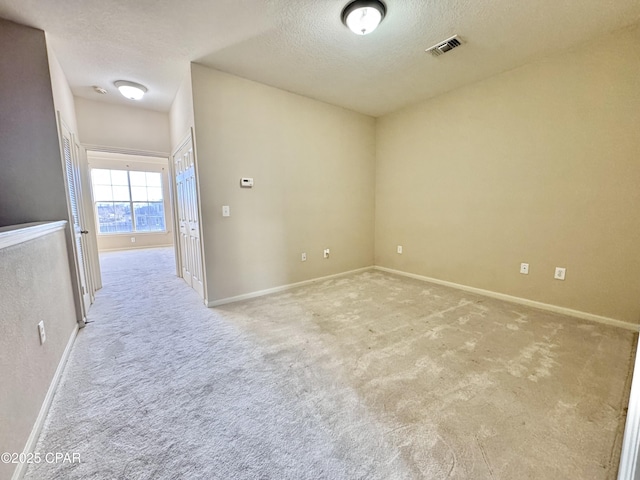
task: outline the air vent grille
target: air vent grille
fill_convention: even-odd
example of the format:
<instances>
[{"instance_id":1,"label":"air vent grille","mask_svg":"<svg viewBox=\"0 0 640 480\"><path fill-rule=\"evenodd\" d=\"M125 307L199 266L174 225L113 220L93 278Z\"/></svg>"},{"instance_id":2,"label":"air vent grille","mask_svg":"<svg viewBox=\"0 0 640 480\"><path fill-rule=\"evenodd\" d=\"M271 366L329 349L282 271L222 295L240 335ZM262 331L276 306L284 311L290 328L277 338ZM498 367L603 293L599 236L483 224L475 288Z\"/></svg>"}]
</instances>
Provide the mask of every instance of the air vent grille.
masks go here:
<instances>
[{"instance_id":1,"label":"air vent grille","mask_svg":"<svg viewBox=\"0 0 640 480\"><path fill-rule=\"evenodd\" d=\"M435 57L436 57L448 52L455 48L459 47L462 43L461 39L456 35L455 35L425 50L427 53L431 53Z\"/></svg>"}]
</instances>

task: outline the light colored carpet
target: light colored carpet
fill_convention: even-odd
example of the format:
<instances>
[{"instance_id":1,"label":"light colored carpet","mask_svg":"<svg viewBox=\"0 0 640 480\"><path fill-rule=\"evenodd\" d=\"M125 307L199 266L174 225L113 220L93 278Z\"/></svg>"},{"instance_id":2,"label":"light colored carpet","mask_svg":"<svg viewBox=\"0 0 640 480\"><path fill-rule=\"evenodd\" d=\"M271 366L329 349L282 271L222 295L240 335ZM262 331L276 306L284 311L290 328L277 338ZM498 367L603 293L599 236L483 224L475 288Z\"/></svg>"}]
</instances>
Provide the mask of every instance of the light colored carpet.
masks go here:
<instances>
[{"instance_id":1,"label":"light colored carpet","mask_svg":"<svg viewBox=\"0 0 640 480\"><path fill-rule=\"evenodd\" d=\"M633 333L378 272L361 273L215 309L206 309L189 287L173 275L172 250L156 249L106 254L101 257L105 285L88 317L93 322L80 333L36 451L80 453L81 464L40 464L29 467L28 479L530 479L615 479L635 339Z\"/></svg>"}]
</instances>

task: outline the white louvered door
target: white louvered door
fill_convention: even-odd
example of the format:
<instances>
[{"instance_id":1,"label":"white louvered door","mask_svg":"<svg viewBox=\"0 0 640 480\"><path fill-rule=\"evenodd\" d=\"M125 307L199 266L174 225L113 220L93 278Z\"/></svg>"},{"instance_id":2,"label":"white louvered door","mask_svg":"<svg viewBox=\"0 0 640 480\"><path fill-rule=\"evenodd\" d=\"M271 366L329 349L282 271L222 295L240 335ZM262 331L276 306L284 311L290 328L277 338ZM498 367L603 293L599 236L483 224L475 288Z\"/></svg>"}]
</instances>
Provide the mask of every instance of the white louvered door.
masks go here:
<instances>
[{"instance_id":1,"label":"white louvered door","mask_svg":"<svg viewBox=\"0 0 640 480\"><path fill-rule=\"evenodd\" d=\"M175 181L176 203L179 231L179 243L181 270L182 278L204 299L204 280L200 231L198 197L193 144L191 135L173 156Z\"/></svg>"},{"instance_id":2,"label":"white louvered door","mask_svg":"<svg viewBox=\"0 0 640 480\"><path fill-rule=\"evenodd\" d=\"M72 218L72 229L74 236L74 252L77 259L79 280L85 316L91 304L91 295L87 283L87 274L82 235L86 232L81 228L80 205L77 174L74 159L74 153L72 137L67 127L61 121L61 133L63 160L64 162L69 204Z\"/></svg>"}]
</instances>

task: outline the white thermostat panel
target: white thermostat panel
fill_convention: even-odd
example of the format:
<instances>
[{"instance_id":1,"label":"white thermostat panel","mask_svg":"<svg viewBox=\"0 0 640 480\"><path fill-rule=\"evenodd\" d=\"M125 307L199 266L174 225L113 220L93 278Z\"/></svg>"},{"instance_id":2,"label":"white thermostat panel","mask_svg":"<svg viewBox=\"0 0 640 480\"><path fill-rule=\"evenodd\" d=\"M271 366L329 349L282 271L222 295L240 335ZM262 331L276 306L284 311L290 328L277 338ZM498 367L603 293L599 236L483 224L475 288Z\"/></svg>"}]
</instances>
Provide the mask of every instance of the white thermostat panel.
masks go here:
<instances>
[{"instance_id":1,"label":"white thermostat panel","mask_svg":"<svg viewBox=\"0 0 640 480\"><path fill-rule=\"evenodd\" d=\"M254 182L253 178L243 177L240 182L240 186L244 188L249 188L253 187L254 183Z\"/></svg>"}]
</instances>

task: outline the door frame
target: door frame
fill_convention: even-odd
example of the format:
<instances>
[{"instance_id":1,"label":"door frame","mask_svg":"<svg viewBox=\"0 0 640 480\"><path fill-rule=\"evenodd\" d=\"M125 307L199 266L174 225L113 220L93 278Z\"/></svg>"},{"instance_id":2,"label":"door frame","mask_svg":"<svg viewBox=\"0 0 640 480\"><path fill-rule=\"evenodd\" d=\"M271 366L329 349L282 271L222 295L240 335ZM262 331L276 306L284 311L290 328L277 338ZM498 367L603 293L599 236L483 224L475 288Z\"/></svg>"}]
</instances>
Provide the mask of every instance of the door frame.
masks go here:
<instances>
[{"instance_id":1,"label":"door frame","mask_svg":"<svg viewBox=\"0 0 640 480\"><path fill-rule=\"evenodd\" d=\"M93 197L89 167L88 169L87 151L110 153L147 157L166 158L168 165L169 188L170 196L169 203L171 206L170 212L171 218L168 223L174 226L173 230L174 246L176 242L175 223L176 214L173 190L172 165L172 156L166 152L159 152L147 150L140 150L92 144L81 143L81 147L83 151L85 162L87 168L86 172L89 184L89 188L92 211L95 212ZM96 244L96 259L100 258L97 246L97 231L93 234ZM95 231L97 227L94 213L93 218L93 227Z\"/></svg>"},{"instance_id":2,"label":"door frame","mask_svg":"<svg viewBox=\"0 0 640 480\"><path fill-rule=\"evenodd\" d=\"M182 279L182 259L179 232L179 225L176 189L175 156L187 143L191 142L193 153L194 170L197 206L199 222L199 243L202 266L203 300L205 305L208 306L208 300L207 277L204 246L203 225L203 219L201 205L200 186L198 166L198 158L196 149L195 132L193 127L190 127L187 133L174 149L169 158L169 173L171 181L170 189L173 215L174 235L174 241L176 261L176 275Z\"/></svg>"}]
</instances>

